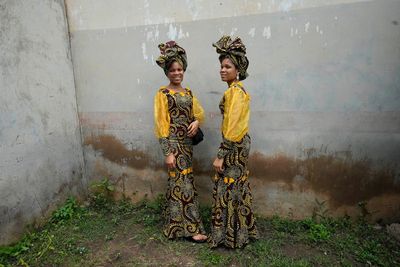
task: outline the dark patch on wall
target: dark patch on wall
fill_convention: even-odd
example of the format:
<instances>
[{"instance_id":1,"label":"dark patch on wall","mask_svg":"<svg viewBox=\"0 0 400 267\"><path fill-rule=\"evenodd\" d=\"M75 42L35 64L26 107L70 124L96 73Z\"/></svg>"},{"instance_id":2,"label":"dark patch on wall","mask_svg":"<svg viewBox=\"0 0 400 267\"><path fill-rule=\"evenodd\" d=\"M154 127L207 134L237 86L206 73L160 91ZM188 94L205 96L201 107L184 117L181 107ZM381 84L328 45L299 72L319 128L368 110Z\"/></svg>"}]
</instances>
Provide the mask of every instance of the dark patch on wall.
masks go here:
<instances>
[{"instance_id":1,"label":"dark patch on wall","mask_svg":"<svg viewBox=\"0 0 400 267\"><path fill-rule=\"evenodd\" d=\"M85 138L84 145L91 145L96 151L102 151L103 157L115 163L122 165L129 166L136 169L153 168L157 169L164 168L150 159L149 155L148 155L143 152L136 149L127 149L124 144L115 137L111 135L105 135L95 136L93 135Z\"/></svg>"},{"instance_id":2,"label":"dark patch on wall","mask_svg":"<svg viewBox=\"0 0 400 267\"><path fill-rule=\"evenodd\" d=\"M202 175L210 177L213 177L215 174L215 172L212 166L212 159L209 160L209 164L205 164L209 166L209 168L203 168L204 164L201 163L198 159L194 158L193 159L193 172L195 176L198 175Z\"/></svg>"},{"instance_id":3,"label":"dark patch on wall","mask_svg":"<svg viewBox=\"0 0 400 267\"><path fill-rule=\"evenodd\" d=\"M367 159L353 159L350 152L343 152L334 154L318 153L311 148L303 158L294 158L281 154L268 157L258 152L253 153L250 157L249 161L250 177L254 177L267 182L273 182L282 181L287 185L289 190L294 190L294 184L300 184L302 188L311 190L328 196L330 205L334 207L339 207L343 205L355 205L361 201L367 201L371 198L389 194L400 194L400 183L396 183L395 168L390 166L377 168L372 167L371 161ZM122 142L112 135L88 136L83 144L90 145L96 150L102 152L103 157L117 164L139 169L152 168L156 170L166 170L162 164L156 164L145 152L134 149L129 150ZM206 168L199 160L193 159L193 166L195 174L211 177L215 174L211 166Z\"/></svg>"},{"instance_id":4,"label":"dark patch on wall","mask_svg":"<svg viewBox=\"0 0 400 267\"><path fill-rule=\"evenodd\" d=\"M372 163L367 159L352 159L351 154L343 158L333 155L318 155L318 153L310 153L303 159L288 157L284 155L277 155L270 157L265 156L257 152L250 156L249 165L250 175L266 181L282 181L292 186L298 180L304 180L302 185L316 192L328 195L330 204L336 207L343 205L354 205L361 201L366 201L372 198L386 194L400 194L400 184L396 182L395 168L390 166L377 168L372 167Z\"/></svg>"}]
</instances>

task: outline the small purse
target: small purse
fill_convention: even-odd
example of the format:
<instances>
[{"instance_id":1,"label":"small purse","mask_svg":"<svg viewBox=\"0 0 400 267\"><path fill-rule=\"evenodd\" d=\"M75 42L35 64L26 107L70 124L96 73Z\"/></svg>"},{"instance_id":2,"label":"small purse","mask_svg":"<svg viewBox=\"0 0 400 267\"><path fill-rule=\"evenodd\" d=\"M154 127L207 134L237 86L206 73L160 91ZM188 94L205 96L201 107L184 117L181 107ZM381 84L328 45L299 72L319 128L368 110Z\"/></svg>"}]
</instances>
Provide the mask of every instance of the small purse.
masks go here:
<instances>
[{"instance_id":1,"label":"small purse","mask_svg":"<svg viewBox=\"0 0 400 267\"><path fill-rule=\"evenodd\" d=\"M192 137L192 145L196 145L200 143L202 140L203 142L204 136L204 135L201 129L199 127L198 130L196 134Z\"/></svg>"}]
</instances>

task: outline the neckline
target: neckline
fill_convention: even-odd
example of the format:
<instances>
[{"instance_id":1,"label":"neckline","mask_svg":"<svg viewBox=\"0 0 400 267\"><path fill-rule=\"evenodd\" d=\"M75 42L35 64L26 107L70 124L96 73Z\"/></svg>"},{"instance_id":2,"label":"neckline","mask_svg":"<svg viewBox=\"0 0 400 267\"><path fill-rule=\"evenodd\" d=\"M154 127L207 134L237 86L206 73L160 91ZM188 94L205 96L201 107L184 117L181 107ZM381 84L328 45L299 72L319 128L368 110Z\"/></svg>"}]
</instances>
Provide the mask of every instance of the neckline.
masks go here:
<instances>
[{"instance_id":1,"label":"neckline","mask_svg":"<svg viewBox=\"0 0 400 267\"><path fill-rule=\"evenodd\" d=\"M161 89L164 89L168 90L169 93L173 95L178 94L183 95L188 93L190 89L187 87L182 88L185 90L183 91L174 91L174 90L169 88L166 86L162 86Z\"/></svg>"},{"instance_id":2,"label":"neckline","mask_svg":"<svg viewBox=\"0 0 400 267\"><path fill-rule=\"evenodd\" d=\"M238 82L232 82L229 86L228 88L236 86L240 86L238 87L243 88L243 83L240 81L236 81Z\"/></svg>"}]
</instances>

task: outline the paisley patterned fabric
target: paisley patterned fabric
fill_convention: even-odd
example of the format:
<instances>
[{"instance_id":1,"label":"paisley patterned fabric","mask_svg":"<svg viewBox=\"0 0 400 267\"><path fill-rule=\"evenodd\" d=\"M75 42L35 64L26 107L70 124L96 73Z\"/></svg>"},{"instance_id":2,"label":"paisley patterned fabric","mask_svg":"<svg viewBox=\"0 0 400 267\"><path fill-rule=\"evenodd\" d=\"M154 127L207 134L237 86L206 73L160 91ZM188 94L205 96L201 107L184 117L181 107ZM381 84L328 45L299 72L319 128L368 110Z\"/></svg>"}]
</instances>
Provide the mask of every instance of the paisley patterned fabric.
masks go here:
<instances>
[{"instance_id":1,"label":"paisley patterned fabric","mask_svg":"<svg viewBox=\"0 0 400 267\"><path fill-rule=\"evenodd\" d=\"M168 105L168 112L170 120L169 125L169 137L160 137L160 143L164 154L174 153L176 160L176 168L173 170L169 170L168 186L166 194L166 204L164 209L165 223L163 231L166 237L172 239L180 237L188 237L205 233L200 217L197 193L194 182L192 170L192 153L193 155L192 140L187 135L187 128L194 118L193 109L193 97L190 89L185 89L185 93L174 93L166 88L162 88L157 92L166 96Z\"/></svg>"},{"instance_id":2,"label":"paisley patterned fabric","mask_svg":"<svg viewBox=\"0 0 400 267\"><path fill-rule=\"evenodd\" d=\"M223 135L223 141L219 149L218 154L218 158L224 158L223 173L217 173L214 178L215 184L213 192L212 223L211 235L208 240L210 247L216 247L220 244L230 248L240 248L246 245L250 239L258 239L258 233L255 222L255 218L252 209L252 197L248 178L249 172L247 167L251 142L250 136L246 133L240 141L236 142L227 139ZM225 94L220 103L220 109L223 116L223 120L227 119L225 111L226 109L226 103L230 101L227 97L230 94Z\"/></svg>"}]
</instances>

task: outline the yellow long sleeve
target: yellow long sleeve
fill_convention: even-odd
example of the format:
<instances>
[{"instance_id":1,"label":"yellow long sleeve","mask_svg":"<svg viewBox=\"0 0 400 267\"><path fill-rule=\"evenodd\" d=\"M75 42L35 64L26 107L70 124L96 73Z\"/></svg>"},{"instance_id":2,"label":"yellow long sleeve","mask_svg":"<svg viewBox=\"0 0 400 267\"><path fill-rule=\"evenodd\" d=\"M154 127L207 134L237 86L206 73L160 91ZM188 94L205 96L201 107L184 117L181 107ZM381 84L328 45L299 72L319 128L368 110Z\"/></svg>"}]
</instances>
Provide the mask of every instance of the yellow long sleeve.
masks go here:
<instances>
[{"instance_id":1,"label":"yellow long sleeve","mask_svg":"<svg viewBox=\"0 0 400 267\"><path fill-rule=\"evenodd\" d=\"M168 110L168 103L167 96L160 91L159 90L155 96L154 103L154 114L155 130L155 134L157 138L164 138L169 136L170 120L170 118Z\"/></svg>"},{"instance_id":2,"label":"yellow long sleeve","mask_svg":"<svg viewBox=\"0 0 400 267\"><path fill-rule=\"evenodd\" d=\"M224 116L222 126L222 133L224 138L230 141L235 142L239 142L244 136L248 131L248 125L250 114L250 97L240 88L236 86L232 86L225 92L224 96L225 100L224 105Z\"/></svg>"},{"instance_id":3,"label":"yellow long sleeve","mask_svg":"<svg viewBox=\"0 0 400 267\"><path fill-rule=\"evenodd\" d=\"M204 110L200 104L200 103L196 97L194 95L193 98L193 110L194 118L200 122L201 125L204 121L204 116L205 118L204 111Z\"/></svg>"}]
</instances>

